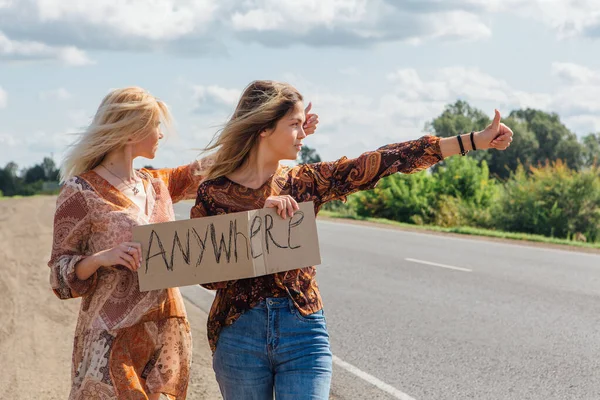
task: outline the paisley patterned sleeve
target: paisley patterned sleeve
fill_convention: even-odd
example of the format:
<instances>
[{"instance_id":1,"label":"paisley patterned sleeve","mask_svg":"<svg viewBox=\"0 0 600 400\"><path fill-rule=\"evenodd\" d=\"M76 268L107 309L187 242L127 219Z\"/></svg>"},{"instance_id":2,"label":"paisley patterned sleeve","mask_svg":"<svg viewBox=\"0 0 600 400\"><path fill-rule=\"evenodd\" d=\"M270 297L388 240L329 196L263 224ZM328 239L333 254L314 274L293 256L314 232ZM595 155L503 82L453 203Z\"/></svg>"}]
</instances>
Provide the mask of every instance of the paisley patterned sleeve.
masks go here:
<instances>
[{"instance_id":1,"label":"paisley patterned sleeve","mask_svg":"<svg viewBox=\"0 0 600 400\"><path fill-rule=\"evenodd\" d=\"M173 203L184 200L194 199L199 185L203 178L203 171L206 169L209 159L201 159L193 162L188 165L172 168L158 169L154 170L148 169L142 169L142 171L150 175L163 181L169 191Z\"/></svg>"},{"instance_id":2,"label":"paisley patterned sleeve","mask_svg":"<svg viewBox=\"0 0 600 400\"><path fill-rule=\"evenodd\" d=\"M75 267L77 263L85 258L91 231L91 226L88 206L83 192L77 186L76 177L64 184L57 201L57 205L54 220L53 243L51 257L48 265L50 269L50 285L56 296L62 299L76 298L82 296L91 291L95 285L97 277L96 272L86 280L80 280L75 273Z\"/></svg>"},{"instance_id":3,"label":"paisley patterned sleeve","mask_svg":"<svg viewBox=\"0 0 600 400\"><path fill-rule=\"evenodd\" d=\"M324 162L306 165L307 171L315 191L317 207L331 200L344 200L347 195L355 192L374 188L380 179L397 172L408 174L426 169L434 165L443 159L440 148L438 137L428 135L416 140L394 144L387 145L374 151L364 153L355 159L349 159L345 157L333 162Z\"/></svg>"}]
</instances>

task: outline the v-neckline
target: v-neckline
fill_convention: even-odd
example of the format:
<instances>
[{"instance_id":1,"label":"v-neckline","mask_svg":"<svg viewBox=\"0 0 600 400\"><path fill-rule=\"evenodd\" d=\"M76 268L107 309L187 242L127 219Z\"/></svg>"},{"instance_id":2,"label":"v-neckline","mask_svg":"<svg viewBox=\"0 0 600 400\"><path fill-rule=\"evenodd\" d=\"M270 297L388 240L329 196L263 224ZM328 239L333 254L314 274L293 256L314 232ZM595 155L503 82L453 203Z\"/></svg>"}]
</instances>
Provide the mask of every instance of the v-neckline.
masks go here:
<instances>
[{"instance_id":1,"label":"v-neckline","mask_svg":"<svg viewBox=\"0 0 600 400\"><path fill-rule=\"evenodd\" d=\"M272 183L274 178L275 178L275 174L273 174L262 184L259 187L255 188L250 187L237 182L226 176L223 177L227 180L227 181L240 187L248 191L258 191L263 190L266 185Z\"/></svg>"},{"instance_id":2,"label":"v-neckline","mask_svg":"<svg viewBox=\"0 0 600 400\"><path fill-rule=\"evenodd\" d=\"M142 210L138 204L131 199L120 190L116 188L113 184L94 170L89 170L94 174L101 180L105 182L109 187L111 191L116 193L118 198L127 203L129 207L134 206L138 211L137 215L143 215L147 219L151 218L150 200L148 196L150 191L148 189L151 183L146 181L136 169L135 171L137 176L141 179L145 194L145 210Z\"/></svg>"},{"instance_id":3,"label":"v-neckline","mask_svg":"<svg viewBox=\"0 0 600 400\"><path fill-rule=\"evenodd\" d=\"M235 181L231 179L225 175L222 177L230 183L235 185L247 191L257 192L258 191L264 191L267 184L271 188L273 187L273 183L281 177L281 172L283 169L281 165L279 165L274 173L262 183L259 187L255 188L250 187Z\"/></svg>"}]
</instances>

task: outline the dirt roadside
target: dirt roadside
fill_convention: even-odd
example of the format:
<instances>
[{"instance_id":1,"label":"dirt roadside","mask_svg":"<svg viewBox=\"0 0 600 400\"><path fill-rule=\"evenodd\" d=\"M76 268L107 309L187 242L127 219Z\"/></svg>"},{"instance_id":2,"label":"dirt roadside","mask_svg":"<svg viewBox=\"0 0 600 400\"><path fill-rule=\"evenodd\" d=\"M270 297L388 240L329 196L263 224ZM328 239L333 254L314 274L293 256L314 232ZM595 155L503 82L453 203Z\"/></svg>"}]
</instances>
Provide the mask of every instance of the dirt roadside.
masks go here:
<instances>
[{"instance_id":1,"label":"dirt roadside","mask_svg":"<svg viewBox=\"0 0 600 400\"><path fill-rule=\"evenodd\" d=\"M7 199L0 201L0 367L0 398L25 400L34 399L67 399L70 386L70 374L73 337L80 300L59 301L49 289L47 262L50 254L52 239L52 223L56 197L33 197L17 199ZM186 305L192 329L194 342L193 367L187 399L221 399L211 366L211 356L206 337L206 313L187 301Z\"/></svg>"}]
</instances>

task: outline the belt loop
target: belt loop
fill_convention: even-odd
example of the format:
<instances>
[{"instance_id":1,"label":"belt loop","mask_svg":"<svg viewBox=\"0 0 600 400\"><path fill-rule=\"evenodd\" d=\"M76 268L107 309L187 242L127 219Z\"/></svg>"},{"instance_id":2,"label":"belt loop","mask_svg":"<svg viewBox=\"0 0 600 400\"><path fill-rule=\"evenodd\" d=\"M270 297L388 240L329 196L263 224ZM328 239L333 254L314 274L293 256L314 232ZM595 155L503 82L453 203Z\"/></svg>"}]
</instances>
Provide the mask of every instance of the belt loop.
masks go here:
<instances>
[{"instance_id":1,"label":"belt loop","mask_svg":"<svg viewBox=\"0 0 600 400\"><path fill-rule=\"evenodd\" d=\"M289 311L292 313L294 313L296 309L296 308L293 301L290 297L288 297L288 301Z\"/></svg>"}]
</instances>

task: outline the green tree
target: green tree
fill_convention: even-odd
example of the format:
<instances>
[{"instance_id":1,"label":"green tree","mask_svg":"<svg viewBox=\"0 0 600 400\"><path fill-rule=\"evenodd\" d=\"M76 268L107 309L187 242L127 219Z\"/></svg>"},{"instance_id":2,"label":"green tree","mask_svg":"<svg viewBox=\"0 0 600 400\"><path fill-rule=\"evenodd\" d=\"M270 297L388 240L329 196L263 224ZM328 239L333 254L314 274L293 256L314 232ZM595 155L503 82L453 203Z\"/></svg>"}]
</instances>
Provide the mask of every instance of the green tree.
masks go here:
<instances>
[{"instance_id":1,"label":"green tree","mask_svg":"<svg viewBox=\"0 0 600 400\"><path fill-rule=\"evenodd\" d=\"M19 194L19 189L21 185L21 179L17 176L18 166L15 162L10 162L2 169L0 169L0 188L5 196L11 196Z\"/></svg>"},{"instance_id":2,"label":"green tree","mask_svg":"<svg viewBox=\"0 0 600 400\"><path fill-rule=\"evenodd\" d=\"M51 157L45 157L42 162L41 165L44 171L45 179L45 181L50 181L55 182L59 180L59 170L56 166L56 165L54 161Z\"/></svg>"},{"instance_id":3,"label":"green tree","mask_svg":"<svg viewBox=\"0 0 600 400\"><path fill-rule=\"evenodd\" d=\"M300 164L309 164L314 163L321 162L321 159L319 155L314 148L311 148L307 146L303 146L299 155L298 162Z\"/></svg>"},{"instance_id":4,"label":"green tree","mask_svg":"<svg viewBox=\"0 0 600 400\"><path fill-rule=\"evenodd\" d=\"M437 136L444 137L456 136L456 135L469 132L473 130L477 131L483 129L491 123L491 119L483 112L469 105L466 101L459 100L452 104L447 105L443 113L432 121L428 122L425 127L425 131L433 131Z\"/></svg>"},{"instance_id":5,"label":"green tree","mask_svg":"<svg viewBox=\"0 0 600 400\"><path fill-rule=\"evenodd\" d=\"M24 174L24 180L26 184L29 184L34 183L40 181L45 181L46 179L46 175L44 169L42 165L39 164L26 170Z\"/></svg>"},{"instance_id":6,"label":"green tree","mask_svg":"<svg viewBox=\"0 0 600 400\"><path fill-rule=\"evenodd\" d=\"M559 116L555 113L548 113L540 110L530 109L512 111L509 116L526 124L528 130L534 133L539 144L538 150L535 154L534 165L543 165L549 161L563 160L570 169L579 170L582 165L582 145L577 141L577 136L561 123Z\"/></svg>"},{"instance_id":7,"label":"green tree","mask_svg":"<svg viewBox=\"0 0 600 400\"><path fill-rule=\"evenodd\" d=\"M518 124L514 119L509 118L502 121L512 128L515 135L514 140L509 151L498 151L492 150L484 152L472 152L467 155L479 161L486 161L491 175L506 179L520 162L529 166L532 162L532 155L537 149L538 145L534 134L530 132L525 124ZM491 123L490 118L483 112L471 106L466 101L460 100L453 104L447 105L443 113L432 121L426 124L426 131L432 131L436 136L449 137L474 131L482 130Z\"/></svg>"},{"instance_id":8,"label":"green tree","mask_svg":"<svg viewBox=\"0 0 600 400\"><path fill-rule=\"evenodd\" d=\"M583 165L587 167L591 167L593 165L600 165L600 133L591 133L582 139L583 147L582 156L583 154Z\"/></svg>"},{"instance_id":9,"label":"green tree","mask_svg":"<svg viewBox=\"0 0 600 400\"><path fill-rule=\"evenodd\" d=\"M519 120L512 117L508 117L502 121L513 130L514 135L512 144L509 149L505 151L500 151L492 149L485 152L481 152L482 156L481 159L488 163L490 174L504 180L508 178L512 172L516 171L519 165L523 165L527 171L531 165L535 164L537 159L536 155L539 148L539 144L537 139L535 133L528 129L527 124Z\"/></svg>"}]
</instances>

